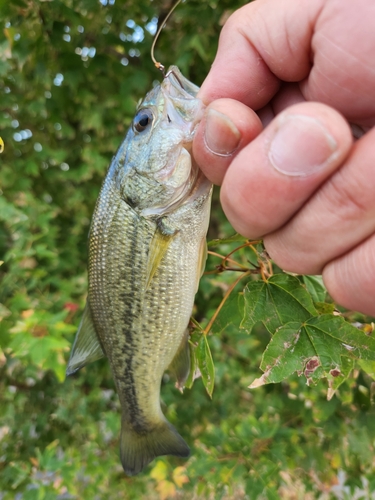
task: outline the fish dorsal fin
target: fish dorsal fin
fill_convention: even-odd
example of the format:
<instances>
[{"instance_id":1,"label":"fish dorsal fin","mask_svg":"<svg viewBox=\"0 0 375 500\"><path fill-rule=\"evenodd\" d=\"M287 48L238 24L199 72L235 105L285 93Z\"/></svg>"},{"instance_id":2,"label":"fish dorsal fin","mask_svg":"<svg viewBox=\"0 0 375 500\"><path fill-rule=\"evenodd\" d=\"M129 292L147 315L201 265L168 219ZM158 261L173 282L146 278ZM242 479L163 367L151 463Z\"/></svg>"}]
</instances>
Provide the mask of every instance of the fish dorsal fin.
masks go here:
<instances>
[{"instance_id":1,"label":"fish dorsal fin","mask_svg":"<svg viewBox=\"0 0 375 500\"><path fill-rule=\"evenodd\" d=\"M167 234L163 232L158 228L155 232L150 246L147 267L147 274L146 289L148 288L172 240L176 233L172 234Z\"/></svg>"},{"instance_id":2,"label":"fish dorsal fin","mask_svg":"<svg viewBox=\"0 0 375 500\"><path fill-rule=\"evenodd\" d=\"M87 364L97 360L105 356L96 333L91 314L89 303L87 302L72 348L66 372L67 376L74 373Z\"/></svg>"},{"instance_id":3,"label":"fish dorsal fin","mask_svg":"<svg viewBox=\"0 0 375 500\"><path fill-rule=\"evenodd\" d=\"M185 383L189 375L190 369L190 352L188 339L189 335L188 328L184 334L183 338L173 360L168 368L175 374L177 380L176 383L176 387L182 392Z\"/></svg>"}]
</instances>

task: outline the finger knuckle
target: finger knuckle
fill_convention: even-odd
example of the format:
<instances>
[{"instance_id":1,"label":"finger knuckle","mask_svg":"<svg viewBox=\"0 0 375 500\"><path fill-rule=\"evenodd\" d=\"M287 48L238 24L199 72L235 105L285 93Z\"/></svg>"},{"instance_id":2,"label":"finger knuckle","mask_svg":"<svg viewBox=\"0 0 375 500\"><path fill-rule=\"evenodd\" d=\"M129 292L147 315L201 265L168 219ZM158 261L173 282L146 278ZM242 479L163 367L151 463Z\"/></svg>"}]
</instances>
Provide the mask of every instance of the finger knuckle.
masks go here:
<instances>
[{"instance_id":1,"label":"finger knuckle","mask_svg":"<svg viewBox=\"0 0 375 500\"><path fill-rule=\"evenodd\" d=\"M361 176L352 176L349 183L346 175L342 172L338 170L331 178L328 182L324 190L325 195L328 200L328 206L330 206L333 214L340 221L359 221L368 215L369 211L375 210L375 202L373 194L373 190L363 186Z\"/></svg>"}]
</instances>

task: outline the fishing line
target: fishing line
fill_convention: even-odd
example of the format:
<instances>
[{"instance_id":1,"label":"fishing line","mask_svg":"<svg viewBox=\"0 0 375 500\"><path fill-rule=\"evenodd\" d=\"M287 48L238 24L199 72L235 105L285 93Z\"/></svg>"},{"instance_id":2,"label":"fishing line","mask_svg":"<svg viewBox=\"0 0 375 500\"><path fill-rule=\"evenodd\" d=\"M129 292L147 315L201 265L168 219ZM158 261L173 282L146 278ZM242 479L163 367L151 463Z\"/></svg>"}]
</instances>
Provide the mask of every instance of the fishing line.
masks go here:
<instances>
[{"instance_id":1,"label":"fishing line","mask_svg":"<svg viewBox=\"0 0 375 500\"><path fill-rule=\"evenodd\" d=\"M165 26L168 20L176 8L181 2L183 0L177 0L177 1L173 6L158 29L153 41L151 48L151 58L156 68L160 70L162 73L164 78L166 78L171 74L173 74L179 83L181 87L183 87L179 79L173 71L174 70L169 71L166 75L165 70L165 66L156 60L154 56L154 51L156 43L162 30Z\"/></svg>"}]
</instances>

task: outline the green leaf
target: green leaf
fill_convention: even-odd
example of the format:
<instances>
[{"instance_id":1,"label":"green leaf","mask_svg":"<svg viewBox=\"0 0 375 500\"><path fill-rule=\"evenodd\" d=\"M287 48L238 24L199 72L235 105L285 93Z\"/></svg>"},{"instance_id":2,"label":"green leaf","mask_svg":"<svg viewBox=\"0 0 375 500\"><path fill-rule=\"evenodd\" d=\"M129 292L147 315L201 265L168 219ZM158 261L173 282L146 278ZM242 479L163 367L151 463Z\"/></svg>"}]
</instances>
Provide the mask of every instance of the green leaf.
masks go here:
<instances>
[{"instance_id":1,"label":"green leaf","mask_svg":"<svg viewBox=\"0 0 375 500\"><path fill-rule=\"evenodd\" d=\"M211 353L208 343L206 335L202 335L197 348L196 352L198 367L201 373L202 377L203 383L209 396L212 397L214 387L214 383L215 371Z\"/></svg>"},{"instance_id":2,"label":"green leaf","mask_svg":"<svg viewBox=\"0 0 375 500\"><path fill-rule=\"evenodd\" d=\"M316 354L313 346L310 341L306 332L303 328L302 324L297 322L291 322L276 331L263 354L262 361L260 367L264 374L256 380L248 387L255 388L265 384L280 382L296 372L302 373L305 367L307 358L313 358Z\"/></svg>"},{"instance_id":3,"label":"green leaf","mask_svg":"<svg viewBox=\"0 0 375 500\"><path fill-rule=\"evenodd\" d=\"M215 239L211 240L207 243L208 247L211 247L223 244L226 244L236 242L240 243L244 243L249 240L237 233L230 237L222 239Z\"/></svg>"},{"instance_id":4,"label":"green leaf","mask_svg":"<svg viewBox=\"0 0 375 500\"><path fill-rule=\"evenodd\" d=\"M5 318L11 315L11 311L6 307L2 304L0 302L0 322Z\"/></svg>"},{"instance_id":5,"label":"green leaf","mask_svg":"<svg viewBox=\"0 0 375 500\"><path fill-rule=\"evenodd\" d=\"M323 283L323 280L321 276L301 276L302 280L311 296L314 302L324 302L327 294L327 291Z\"/></svg>"},{"instance_id":6,"label":"green leaf","mask_svg":"<svg viewBox=\"0 0 375 500\"><path fill-rule=\"evenodd\" d=\"M375 361L375 339L369 336L346 321L342 316L323 315L309 320L305 326L306 330L315 349L320 358L322 366L326 370L333 368L340 363L340 356L350 357L354 359L361 359L371 361Z\"/></svg>"},{"instance_id":7,"label":"green leaf","mask_svg":"<svg viewBox=\"0 0 375 500\"><path fill-rule=\"evenodd\" d=\"M196 347L193 343L189 341L190 357L190 368L189 375L185 383L185 387L188 389L191 389L194 383L194 380L198 377L197 372L197 364L196 351Z\"/></svg>"},{"instance_id":8,"label":"green leaf","mask_svg":"<svg viewBox=\"0 0 375 500\"><path fill-rule=\"evenodd\" d=\"M243 293L237 293L233 291L222 307L210 331L215 334L221 334L224 330L228 331L229 328L233 328L238 329L240 325L244 315L244 298Z\"/></svg>"},{"instance_id":9,"label":"green leaf","mask_svg":"<svg viewBox=\"0 0 375 500\"><path fill-rule=\"evenodd\" d=\"M207 52L202 43L201 37L197 35L193 35L190 41L189 46L191 49L195 49L201 58L205 61L207 60Z\"/></svg>"},{"instance_id":10,"label":"green leaf","mask_svg":"<svg viewBox=\"0 0 375 500\"><path fill-rule=\"evenodd\" d=\"M361 359L361 360L358 361L359 367L373 379L375 380L375 361L369 361Z\"/></svg>"},{"instance_id":11,"label":"green leaf","mask_svg":"<svg viewBox=\"0 0 375 500\"><path fill-rule=\"evenodd\" d=\"M327 377L329 387L327 399L331 399L335 391L348 377L353 368L355 359L375 361L375 340L353 326L340 316L324 315L313 317L303 323L291 322L279 328L273 336L264 353L260 367L264 372L261 377L253 381L249 388L255 388L265 384L280 382L294 373L305 376L308 384L315 383L322 377Z\"/></svg>"},{"instance_id":12,"label":"green leaf","mask_svg":"<svg viewBox=\"0 0 375 500\"><path fill-rule=\"evenodd\" d=\"M332 304L324 302L315 302L314 304L319 314L319 315L326 314L332 314L334 313L336 308L335 305L336 304Z\"/></svg>"},{"instance_id":13,"label":"green leaf","mask_svg":"<svg viewBox=\"0 0 375 500\"><path fill-rule=\"evenodd\" d=\"M306 289L295 276L283 274L276 274L266 281L252 281L248 283L244 291L245 307L245 314L241 326L250 332L256 323L262 322L269 332L273 334L277 328L292 321L297 321L302 322L317 314L310 295Z\"/></svg>"},{"instance_id":14,"label":"green leaf","mask_svg":"<svg viewBox=\"0 0 375 500\"><path fill-rule=\"evenodd\" d=\"M329 389L328 387L327 398L329 400L331 400L336 391L348 378L354 367L355 361L352 359L345 357L341 357L341 363L340 370L334 369L330 370L330 372L327 376Z\"/></svg>"}]
</instances>

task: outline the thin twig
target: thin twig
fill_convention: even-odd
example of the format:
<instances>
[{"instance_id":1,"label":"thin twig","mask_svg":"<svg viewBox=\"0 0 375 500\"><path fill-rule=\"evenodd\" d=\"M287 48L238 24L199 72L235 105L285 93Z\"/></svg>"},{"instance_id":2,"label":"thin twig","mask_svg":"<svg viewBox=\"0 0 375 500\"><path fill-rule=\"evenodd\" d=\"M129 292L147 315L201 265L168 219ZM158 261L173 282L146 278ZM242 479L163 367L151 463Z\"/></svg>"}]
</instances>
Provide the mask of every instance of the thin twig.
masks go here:
<instances>
[{"instance_id":1,"label":"thin twig","mask_svg":"<svg viewBox=\"0 0 375 500\"><path fill-rule=\"evenodd\" d=\"M226 271L244 272L248 272L249 270L250 269L243 267L245 268L237 268L219 265L217 268L219 272ZM259 273L259 270L257 270L256 273Z\"/></svg>"},{"instance_id":2,"label":"thin twig","mask_svg":"<svg viewBox=\"0 0 375 500\"><path fill-rule=\"evenodd\" d=\"M223 262L225 262L227 261L239 266L245 269L247 269L246 267L236 261L232 259L229 259L228 256L224 256L215 252L209 251L208 250L208 254L221 258Z\"/></svg>"},{"instance_id":3,"label":"thin twig","mask_svg":"<svg viewBox=\"0 0 375 500\"><path fill-rule=\"evenodd\" d=\"M251 270L250 270L239 276L229 288L225 294L221 302L208 324L204 330L204 335L208 334L220 311L229 297L231 293L240 280L246 276L248 276L251 274Z\"/></svg>"},{"instance_id":4,"label":"thin twig","mask_svg":"<svg viewBox=\"0 0 375 500\"><path fill-rule=\"evenodd\" d=\"M229 253L226 257L227 260L232 254L243 248L248 247L250 246L257 255L258 253L254 247L253 245L260 243L261 240L256 240L254 241L248 241L244 244L236 248Z\"/></svg>"}]
</instances>

